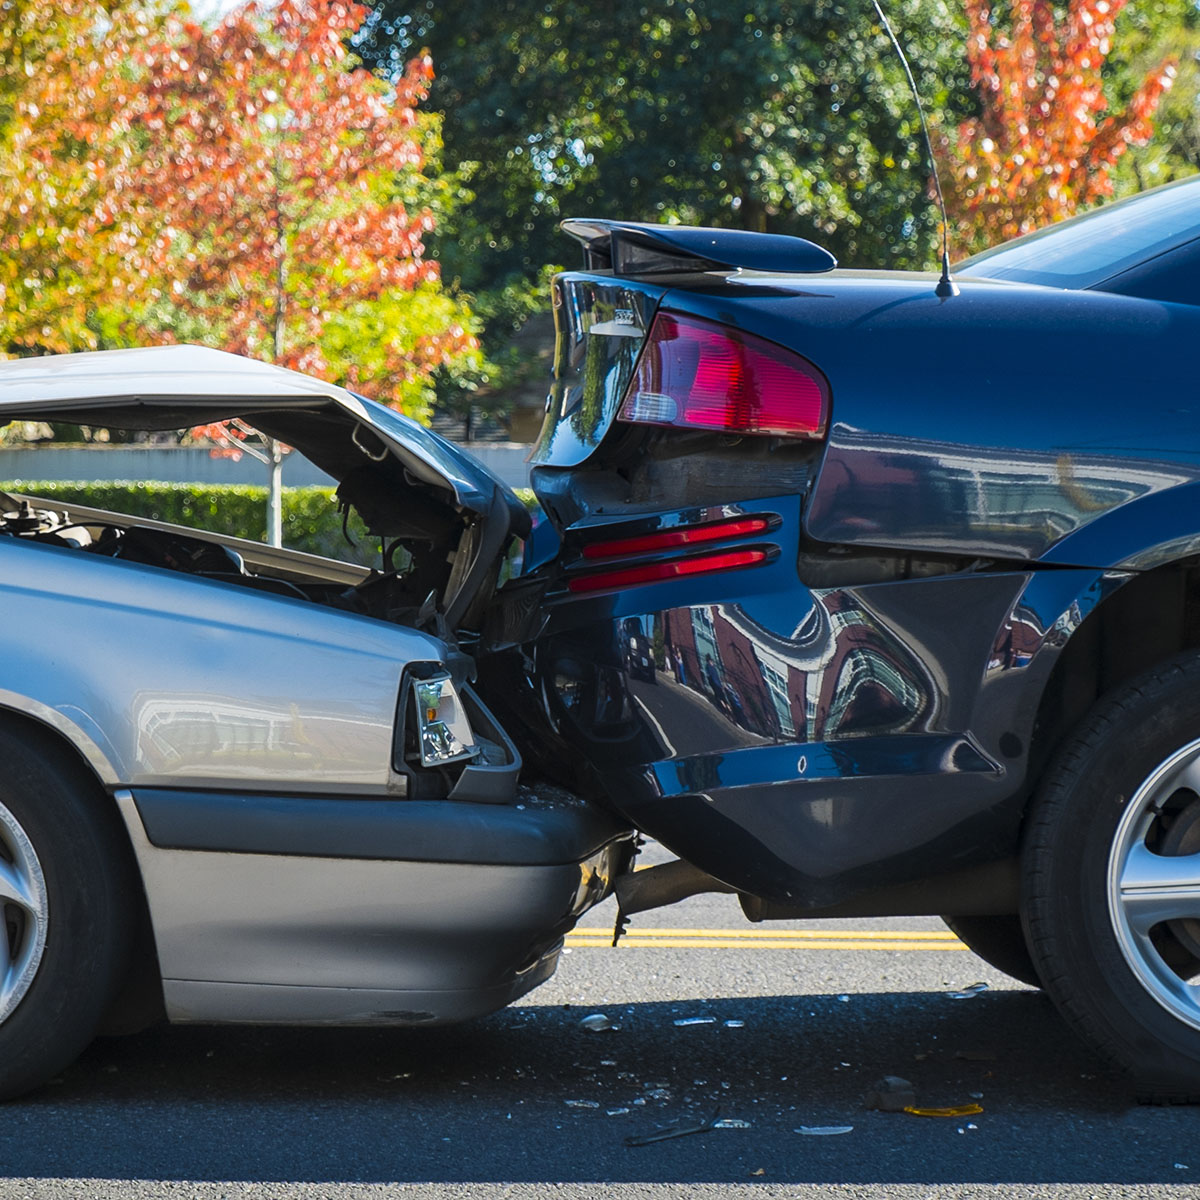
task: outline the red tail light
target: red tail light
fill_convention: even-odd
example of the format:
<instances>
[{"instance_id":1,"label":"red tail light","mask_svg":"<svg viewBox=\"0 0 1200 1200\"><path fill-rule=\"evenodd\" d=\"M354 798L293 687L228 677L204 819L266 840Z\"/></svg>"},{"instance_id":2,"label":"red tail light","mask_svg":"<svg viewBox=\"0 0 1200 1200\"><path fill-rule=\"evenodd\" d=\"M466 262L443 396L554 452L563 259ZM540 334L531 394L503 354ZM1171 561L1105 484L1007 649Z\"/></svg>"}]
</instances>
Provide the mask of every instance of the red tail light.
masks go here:
<instances>
[{"instance_id":1,"label":"red tail light","mask_svg":"<svg viewBox=\"0 0 1200 1200\"><path fill-rule=\"evenodd\" d=\"M825 434L828 415L828 385L817 369L799 355L750 334L699 319L661 314L656 316L619 413L621 420L638 423L718 430L731 433L817 438Z\"/></svg>"}]
</instances>

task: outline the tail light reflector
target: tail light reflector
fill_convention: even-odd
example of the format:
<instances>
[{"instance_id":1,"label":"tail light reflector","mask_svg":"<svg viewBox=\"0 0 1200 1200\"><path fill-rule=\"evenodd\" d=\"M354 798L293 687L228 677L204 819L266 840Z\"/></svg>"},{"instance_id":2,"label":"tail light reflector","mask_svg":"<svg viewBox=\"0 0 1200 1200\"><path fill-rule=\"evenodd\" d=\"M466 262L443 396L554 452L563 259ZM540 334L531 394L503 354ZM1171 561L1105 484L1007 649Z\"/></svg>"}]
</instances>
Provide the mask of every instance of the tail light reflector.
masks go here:
<instances>
[{"instance_id":1,"label":"tail light reflector","mask_svg":"<svg viewBox=\"0 0 1200 1200\"><path fill-rule=\"evenodd\" d=\"M753 566L766 562L771 555L766 549L745 549L702 555L673 561L605 571L573 578L567 582L570 592L580 593L613 589L667 580L681 577Z\"/></svg>"},{"instance_id":2,"label":"tail light reflector","mask_svg":"<svg viewBox=\"0 0 1200 1200\"><path fill-rule=\"evenodd\" d=\"M755 516L661 531L639 536L595 542L584 546L582 550L583 557L591 559L617 557L672 549L703 543L765 533L773 524L767 517Z\"/></svg>"},{"instance_id":3,"label":"tail light reflector","mask_svg":"<svg viewBox=\"0 0 1200 1200\"><path fill-rule=\"evenodd\" d=\"M635 423L716 430L730 433L815 438L824 436L828 417L828 385L819 371L803 357L754 335L701 319L660 313L656 316L619 413L620 419Z\"/></svg>"}]
</instances>

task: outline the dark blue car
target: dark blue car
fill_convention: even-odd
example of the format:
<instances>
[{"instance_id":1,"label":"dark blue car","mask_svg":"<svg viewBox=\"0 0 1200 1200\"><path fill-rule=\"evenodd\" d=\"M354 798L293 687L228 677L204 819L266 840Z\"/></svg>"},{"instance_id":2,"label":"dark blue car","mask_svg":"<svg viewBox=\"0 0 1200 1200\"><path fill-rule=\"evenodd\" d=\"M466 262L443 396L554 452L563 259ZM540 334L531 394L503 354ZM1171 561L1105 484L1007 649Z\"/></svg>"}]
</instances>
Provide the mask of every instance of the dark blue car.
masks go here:
<instances>
[{"instance_id":1,"label":"dark blue car","mask_svg":"<svg viewBox=\"0 0 1200 1200\"><path fill-rule=\"evenodd\" d=\"M937 913L985 960L1048 993L1096 1050L1136 1075L1145 1094L1178 1098L1200 1093L1200 325L1200 176L1120 202L979 255L957 267L951 296L936 295L934 274L838 270L825 250L795 238L595 220L565 221L587 265L554 281L557 358L544 426L533 456L532 485L561 546L497 596L483 639L500 648L484 660L484 691L535 765L664 843L682 860L617 881L625 916L704 890L736 891L749 919ZM646 631L656 675L634 668L627 629Z\"/></svg>"}]
</instances>

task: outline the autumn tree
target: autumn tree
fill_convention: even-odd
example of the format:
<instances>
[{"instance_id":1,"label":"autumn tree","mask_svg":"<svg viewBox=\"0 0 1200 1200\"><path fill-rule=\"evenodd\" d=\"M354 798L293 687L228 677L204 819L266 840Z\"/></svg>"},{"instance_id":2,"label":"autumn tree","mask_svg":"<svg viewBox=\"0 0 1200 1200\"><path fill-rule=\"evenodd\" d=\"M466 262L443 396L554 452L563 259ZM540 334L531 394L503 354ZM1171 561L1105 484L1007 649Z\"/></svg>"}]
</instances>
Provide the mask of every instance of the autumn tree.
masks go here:
<instances>
[{"instance_id":1,"label":"autumn tree","mask_svg":"<svg viewBox=\"0 0 1200 1200\"><path fill-rule=\"evenodd\" d=\"M164 5L152 0L21 0L0 5L0 354L89 349L98 344L94 315L103 305L127 306L140 288L132 252L149 215L128 189L137 149L129 127L129 100L136 90L131 65L134 47L162 21Z\"/></svg>"},{"instance_id":2,"label":"autumn tree","mask_svg":"<svg viewBox=\"0 0 1200 1200\"><path fill-rule=\"evenodd\" d=\"M159 283L140 318L146 332L168 339L198 340L372 392L410 414L421 415L428 404L432 374L441 364L477 353L467 308L440 288L438 267L424 252L433 217L422 203L423 150L430 124L416 113L432 74L430 60L419 56L387 84L357 64L346 48L367 10L351 0L283 0L243 5L211 29L180 20L138 56L144 78L137 119L147 142L135 187L163 218L145 259L148 278ZM277 488L280 448L268 444Z\"/></svg>"},{"instance_id":3,"label":"autumn tree","mask_svg":"<svg viewBox=\"0 0 1200 1200\"><path fill-rule=\"evenodd\" d=\"M966 48L981 113L960 124L947 201L961 246L971 251L1059 220L1112 193L1111 168L1129 145L1146 142L1153 132L1153 117L1163 92L1171 85L1175 68L1170 59L1160 62L1141 81L1122 112L1110 112L1101 71L1112 49L1115 21L1127 0L1071 0L1061 9L1045 0L1012 0L1003 22L987 0L965 0L970 30Z\"/></svg>"}]
</instances>

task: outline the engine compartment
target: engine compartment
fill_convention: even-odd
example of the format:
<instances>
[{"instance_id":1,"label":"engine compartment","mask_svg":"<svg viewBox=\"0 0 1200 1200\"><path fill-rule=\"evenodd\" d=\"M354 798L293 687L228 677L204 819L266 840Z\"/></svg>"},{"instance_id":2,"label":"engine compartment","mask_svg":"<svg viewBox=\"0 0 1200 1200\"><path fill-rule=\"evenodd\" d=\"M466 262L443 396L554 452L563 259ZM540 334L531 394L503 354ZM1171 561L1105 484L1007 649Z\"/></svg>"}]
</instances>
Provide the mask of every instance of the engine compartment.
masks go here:
<instances>
[{"instance_id":1,"label":"engine compartment","mask_svg":"<svg viewBox=\"0 0 1200 1200\"><path fill-rule=\"evenodd\" d=\"M429 561L429 549L397 539L385 545L379 569L219 536L157 522L145 522L119 514L70 506L50 507L35 497L0 492L0 535L167 570L222 583L280 595L416 628L445 633L437 620L437 599L447 573L444 552L437 579Z\"/></svg>"}]
</instances>

